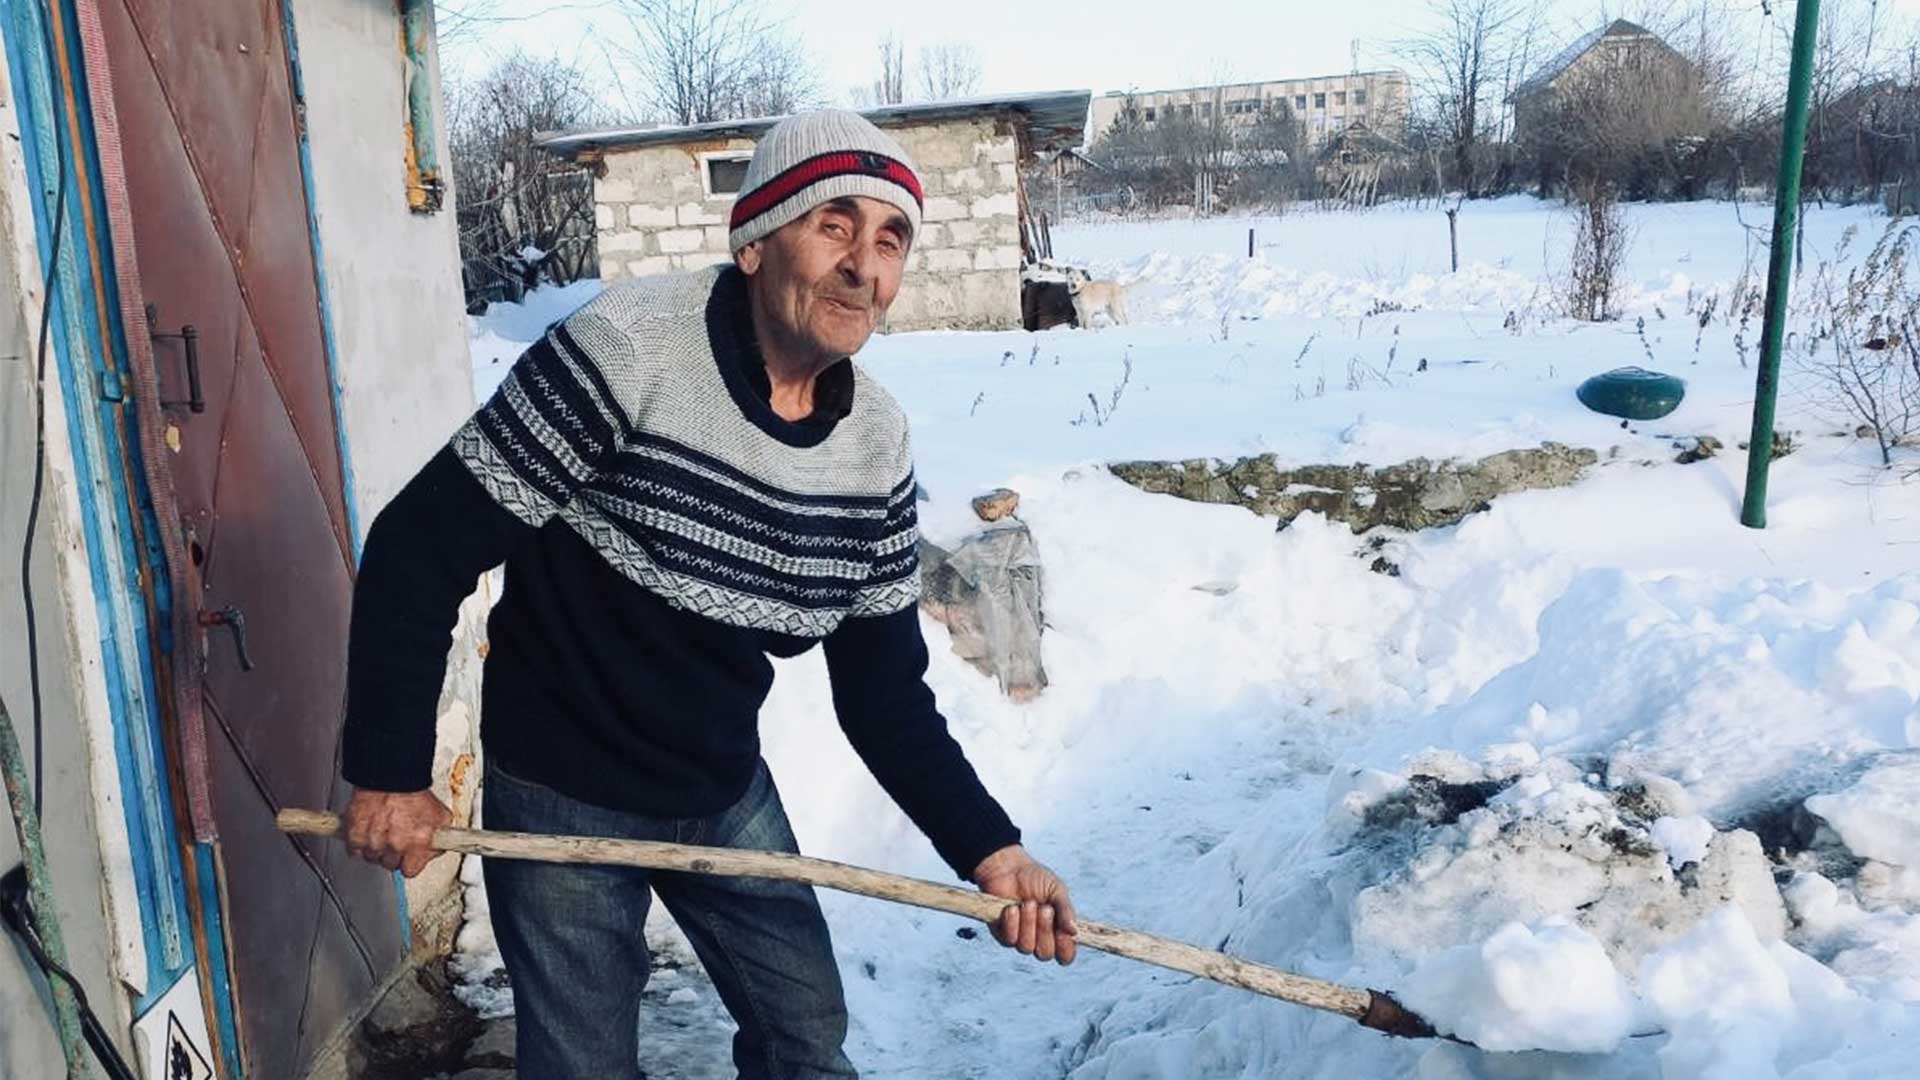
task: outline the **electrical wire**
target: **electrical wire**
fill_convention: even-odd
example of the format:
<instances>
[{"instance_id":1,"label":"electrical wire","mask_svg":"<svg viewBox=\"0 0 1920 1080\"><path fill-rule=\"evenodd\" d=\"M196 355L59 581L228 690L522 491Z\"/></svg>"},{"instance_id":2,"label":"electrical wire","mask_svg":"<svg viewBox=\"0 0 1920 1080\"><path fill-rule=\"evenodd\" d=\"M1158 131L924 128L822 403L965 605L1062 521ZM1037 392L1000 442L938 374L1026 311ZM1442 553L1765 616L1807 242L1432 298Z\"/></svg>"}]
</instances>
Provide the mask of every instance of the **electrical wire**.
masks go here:
<instances>
[{"instance_id":1,"label":"electrical wire","mask_svg":"<svg viewBox=\"0 0 1920 1080\"><path fill-rule=\"evenodd\" d=\"M51 319L63 240L68 186L66 152L60 124L54 123L55 204L49 258L44 281L36 355L34 395L35 448L32 486L21 553L21 590L25 617L33 759L32 785L35 816L43 816L45 783L44 714L39 658L37 619L31 575L33 545L44 488L46 449L45 416L45 383ZM50 69L56 61L50 26L51 9L43 9L42 43Z\"/></svg>"}]
</instances>

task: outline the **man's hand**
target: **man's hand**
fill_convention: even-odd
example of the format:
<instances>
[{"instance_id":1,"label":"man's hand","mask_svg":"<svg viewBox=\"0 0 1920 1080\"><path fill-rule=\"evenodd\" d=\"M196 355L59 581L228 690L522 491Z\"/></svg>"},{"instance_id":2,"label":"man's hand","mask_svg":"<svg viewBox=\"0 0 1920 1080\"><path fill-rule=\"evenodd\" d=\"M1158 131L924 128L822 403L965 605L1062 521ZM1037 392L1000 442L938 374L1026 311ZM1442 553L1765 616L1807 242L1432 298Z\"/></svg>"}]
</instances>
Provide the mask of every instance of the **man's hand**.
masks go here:
<instances>
[{"instance_id":1,"label":"man's hand","mask_svg":"<svg viewBox=\"0 0 1920 1080\"><path fill-rule=\"evenodd\" d=\"M1064 967L1075 958L1077 926L1067 887L1052 870L1032 859L1021 845L1009 845L986 857L975 870L973 878L983 892L1015 901L991 927L998 942L1044 961L1057 960Z\"/></svg>"},{"instance_id":2,"label":"man's hand","mask_svg":"<svg viewBox=\"0 0 1920 1080\"><path fill-rule=\"evenodd\" d=\"M417 876L439 852L431 845L434 832L452 821L451 811L430 791L395 793L356 789L344 814L347 847L350 853L393 870L400 870L408 879Z\"/></svg>"}]
</instances>

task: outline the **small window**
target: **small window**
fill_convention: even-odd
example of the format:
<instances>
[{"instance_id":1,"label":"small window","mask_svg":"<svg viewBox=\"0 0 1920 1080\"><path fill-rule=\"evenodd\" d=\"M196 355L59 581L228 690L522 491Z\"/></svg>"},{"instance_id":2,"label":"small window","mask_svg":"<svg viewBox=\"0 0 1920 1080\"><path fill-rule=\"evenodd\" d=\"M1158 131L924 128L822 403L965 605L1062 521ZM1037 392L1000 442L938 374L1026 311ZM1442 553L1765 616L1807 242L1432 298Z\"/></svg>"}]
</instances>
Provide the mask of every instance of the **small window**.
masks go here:
<instances>
[{"instance_id":1,"label":"small window","mask_svg":"<svg viewBox=\"0 0 1920 1080\"><path fill-rule=\"evenodd\" d=\"M1325 109L1327 106L1327 97L1326 93L1317 93L1313 95L1314 99L1314 108L1319 109Z\"/></svg>"},{"instance_id":2,"label":"small window","mask_svg":"<svg viewBox=\"0 0 1920 1080\"><path fill-rule=\"evenodd\" d=\"M742 187L751 156L750 151L701 154L703 184L707 197L720 198L737 196Z\"/></svg>"},{"instance_id":3,"label":"small window","mask_svg":"<svg viewBox=\"0 0 1920 1080\"><path fill-rule=\"evenodd\" d=\"M1212 112L1212 102L1202 102L1200 105L1200 114L1203 116L1210 116Z\"/></svg>"},{"instance_id":4,"label":"small window","mask_svg":"<svg viewBox=\"0 0 1920 1080\"><path fill-rule=\"evenodd\" d=\"M1156 108L1149 106L1144 109L1144 118L1145 122L1150 123L1154 122L1156 118Z\"/></svg>"},{"instance_id":5,"label":"small window","mask_svg":"<svg viewBox=\"0 0 1920 1080\"><path fill-rule=\"evenodd\" d=\"M1362 106L1367 104L1367 91L1363 89L1352 91L1353 105Z\"/></svg>"},{"instance_id":6,"label":"small window","mask_svg":"<svg viewBox=\"0 0 1920 1080\"><path fill-rule=\"evenodd\" d=\"M1305 110L1307 107L1307 96L1303 94L1299 94L1294 96L1294 108L1297 110Z\"/></svg>"},{"instance_id":7,"label":"small window","mask_svg":"<svg viewBox=\"0 0 1920 1080\"><path fill-rule=\"evenodd\" d=\"M1336 106L1344 106L1346 103L1346 93L1343 91L1333 93L1333 104Z\"/></svg>"},{"instance_id":8,"label":"small window","mask_svg":"<svg viewBox=\"0 0 1920 1080\"><path fill-rule=\"evenodd\" d=\"M1193 106L1190 104L1182 104L1178 106L1179 115L1184 118L1191 118L1193 115Z\"/></svg>"}]
</instances>

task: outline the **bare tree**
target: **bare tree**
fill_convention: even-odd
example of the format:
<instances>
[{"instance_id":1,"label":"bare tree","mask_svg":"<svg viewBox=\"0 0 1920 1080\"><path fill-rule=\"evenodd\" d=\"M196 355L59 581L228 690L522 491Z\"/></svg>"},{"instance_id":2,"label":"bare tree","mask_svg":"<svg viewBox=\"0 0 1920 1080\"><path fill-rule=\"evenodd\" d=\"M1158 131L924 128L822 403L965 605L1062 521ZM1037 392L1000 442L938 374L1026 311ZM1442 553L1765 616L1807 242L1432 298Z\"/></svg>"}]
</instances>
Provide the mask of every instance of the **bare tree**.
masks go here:
<instances>
[{"instance_id":1,"label":"bare tree","mask_svg":"<svg viewBox=\"0 0 1920 1080\"><path fill-rule=\"evenodd\" d=\"M1920 286L1909 277L1918 227L1897 220L1890 222L1865 259L1842 277L1837 268L1853 238L1852 229L1831 261L1820 264L1809 283L1815 319L1799 366L1812 380L1814 401L1835 418L1856 426L1857 434L1874 439L1884 465L1892 466L1895 449L1920 441L1920 306Z\"/></svg>"},{"instance_id":2,"label":"bare tree","mask_svg":"<svg viewBox=\"0 0 1920 1080\"><path fill-rule=\"evenodd\" d=\"M543 281L562 285L594 272L595 236L591 177L573 164L554 157L535 145L540 133L590 125L606 119L590 80L580 69L557 59L534 57L515 51L478 77L447 84L449 132L464 278L469 300L517 299L524 290Z\"/></svg>"},{"instance_id":3,"label":"bare tree","mask_svg":"<svg viewBox=\"0 0 1920 1080\"><path fill-rule=\"evenodd\" d=\"M880 71L873 85L872 104L882 106L899 104L905 101L907 84L905 48L902 40L890 30L881 40L878 47Z\"/></svg>"},{"instance_id":4,"label":"bare tree","mask_svg":"<svg viewBox=\"0 0 1920 1080\"><path fill-rule=\"evenodd\" d=\"M491 24L501 21L503 17L499 13L501 0L435 0L435 32L439 47L444 51L468 44Z\"/></svg>"},{"instance_id":5,"label":"bare tree","mask_svg":"<svg viewBox=\"0 0 1920 1080\"><path fill-rule=\"evenodd\" d=\"M763 0L607 0L628 24L632 40L615 45L652 111L671 123L690 124L788 111L819 96L812 66L797 39L786 34Z\"/></svg>"},{"instance_id":6,"label":"bare tree","mask_svg":"<svg viewBox=\"0 0 1920 1080\"><path fill-rule=\"evenodd\" d=\"M917 53L920 95L923 100L938 101L967 97L978 92L982 79L982 61L977 48L965 42L950 41L924 46Z\"/></svg>"},{"instance_id":7,"label":"bare tree","mask_svg":"<svg viewBox=\"0 0 1920 1080\"><path fill-rule=\"evenodd\" d=\"M1476 170L1476 149L1496 125L1503 104L1492 96L1500 88L1512 32L1526 24L1523 18L1530 10L1523 0L1429 0L1429 12L1437 25L1431 33L1402 43L1399 49L1417 71L1438 128L1443 132L1453 181L1470 194L1479 194L1480 180Z\"/></svg>"}]
</instances>

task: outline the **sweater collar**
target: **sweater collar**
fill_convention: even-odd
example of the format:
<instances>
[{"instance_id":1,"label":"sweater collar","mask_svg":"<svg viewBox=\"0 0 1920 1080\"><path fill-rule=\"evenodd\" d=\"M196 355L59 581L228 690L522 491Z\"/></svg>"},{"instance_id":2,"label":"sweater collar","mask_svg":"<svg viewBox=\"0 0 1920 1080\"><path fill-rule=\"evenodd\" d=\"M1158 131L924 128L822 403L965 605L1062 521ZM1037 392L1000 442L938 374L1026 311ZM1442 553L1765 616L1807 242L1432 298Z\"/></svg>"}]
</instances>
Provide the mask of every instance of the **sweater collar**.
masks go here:
<instances>
[{"instance_id":1,"label":"sweater collar","mask_svg":"<svg viewBox=\"0 0 1920 1080\"><path fill-rule=\"evenodd\" d=\"M811 446L823 441L839 421L851 414L854 402L854 371L850 358L841 359L815 376L813 412L799 421L789 421L775 413L770 404L771 384L753 326L746 275L736 267L725 265L717 276L705 311L710 345L731 395L747 417L768 434L791 445Z\"/></svg>"}]
</instances>

